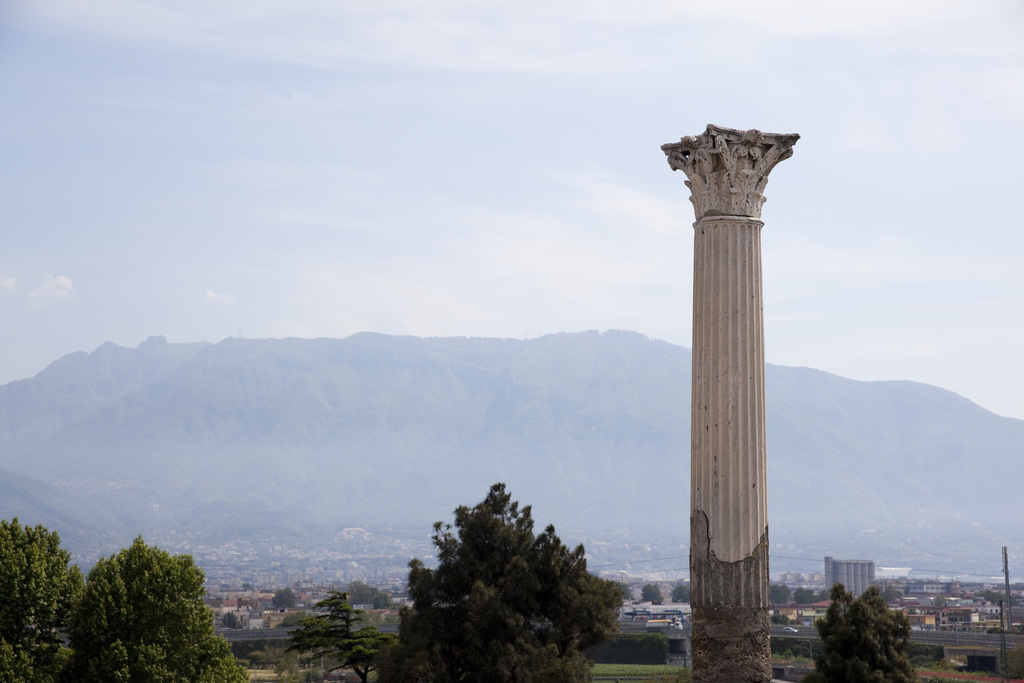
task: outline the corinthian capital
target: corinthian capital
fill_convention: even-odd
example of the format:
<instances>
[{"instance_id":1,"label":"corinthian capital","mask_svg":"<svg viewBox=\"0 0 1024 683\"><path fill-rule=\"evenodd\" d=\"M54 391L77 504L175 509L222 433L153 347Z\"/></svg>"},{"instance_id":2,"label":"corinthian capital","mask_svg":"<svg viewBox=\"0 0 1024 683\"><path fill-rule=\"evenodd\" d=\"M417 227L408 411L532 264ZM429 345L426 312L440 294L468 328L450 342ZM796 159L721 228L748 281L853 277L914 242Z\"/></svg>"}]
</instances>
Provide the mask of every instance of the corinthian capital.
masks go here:
<instances>
[{"instance_id":1,"label":"corinthian capital","mask_svg":"<svg viewBox=\"0 0 1024 683\"><path fill-rule=\"evenodd\" d=\"M697 136L685 136L679 142L661 145L673 170L682 170L688 178L686 184L691 190L691 200L698 220L707 216L726 215L760 218L762 206L766 199L762 194L769 174L776 164L792 156L792 147L799 138L799 134L779 134L763 133L755 129L743 131L708 124L705 132Z\"/></svg>"}]
</instances>

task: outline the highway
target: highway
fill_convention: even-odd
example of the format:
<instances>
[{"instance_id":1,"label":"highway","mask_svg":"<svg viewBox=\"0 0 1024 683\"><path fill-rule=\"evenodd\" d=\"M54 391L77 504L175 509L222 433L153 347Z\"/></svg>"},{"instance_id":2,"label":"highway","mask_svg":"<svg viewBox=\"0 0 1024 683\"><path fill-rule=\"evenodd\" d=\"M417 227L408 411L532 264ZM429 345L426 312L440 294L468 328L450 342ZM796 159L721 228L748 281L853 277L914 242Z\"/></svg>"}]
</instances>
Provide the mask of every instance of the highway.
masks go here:
<instances>
[{"instance_id":1,"label":"highway","mask_svg":"<svg viewBox=\"0 0 1024 683\"><path fill-rule=\"evenodd\" d=\"M993 634L961 631L957 633L952 631L912 631L910 641L914 642L953 646L966 646L988 648L999 648L1001 639L999 634ZM230 641L269 639L286 639L292 629L286 628L272 629L220 629L216 631ZM816 627L806 626L777 626L773 625L770 630L771 637L787 637L805 640L820 640ZM619 631L623 633L634 633L647 632L646 622L640 621L619 622ZM1017 635L1006 635L1007 648L1012 649L1024 641L1024 637ZM376 624L379 631L398 634L398 624Z\"/></svg>"}]
</instances>

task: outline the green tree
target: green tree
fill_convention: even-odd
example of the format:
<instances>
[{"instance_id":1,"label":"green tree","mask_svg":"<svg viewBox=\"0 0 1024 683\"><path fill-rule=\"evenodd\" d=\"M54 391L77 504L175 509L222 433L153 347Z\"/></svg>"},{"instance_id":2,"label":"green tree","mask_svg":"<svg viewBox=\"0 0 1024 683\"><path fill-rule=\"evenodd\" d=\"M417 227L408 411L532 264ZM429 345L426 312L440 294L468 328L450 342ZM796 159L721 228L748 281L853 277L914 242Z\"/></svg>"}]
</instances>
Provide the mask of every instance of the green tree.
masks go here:
<instances>
[{"instance_id":1,"label":"green tree","mask_svg":"<svg viewBox=\"0 0 1024 683\"><path fill-rule=\"evenodd\" d=\"M331 670L350 668L366 683L368 674L376 668L376 658L378 651L396 641L395 635L382 633L372 626L356 627L364 611L352 607L345 592L332 591L327 599L317 603L316 609L328 609L328 614L311 616L302 620L300 627L290 635L289 651L308 652L315 656L325 656L338 663Z\"/></svg>"},{"instance_id":2,"label":"green tree","mask_svg":"<svg viewBox=\"0 0 1024 683\"><path fill-rule=\"evenodd\" d=\"M289 628L297 626L305 619L311 616L309 612L304 610L292 613L286 615L277 626L277 628Z\"/></svg>"},{"instance_id":3,"label":"green tree","mask_svg":"<svg viewBox=\"0 0 1024 683\"><path fill-rule=\"evenodd\" d=\"M1024 679L1024 643L1021 643L1011 650L1007 652L1007 663L1008 665L1007 676L1012 679Z\"/></svg>"},{"instance_id":4,"label":"green tree","mask_svg":"<svg viewBox=\"0 0 1024 683\"><path fill-rule=\"evenodd\" d=\"M588 655L596 662L603 663L660 665L664 664L669 653L669 638L663 633L634 633L626 634L620 633L614 635L608 640L599 646L588 651Z\"/></svg>"},{"instance_id":5,"label":"green tree","mask_svg":"<svg viewBox=\"0 0 1024 683\"><path fill-rule=\"evenodd\" d=\"M671 595L671 601L674 603L689 603L691 598L691 587L689 583L678 583L673 589Z\"/></svg>"},{"instance_id":6,"label":"green tree","mask_svg":"<svg viewBox=\"0 0 1024 683\"><path fill-rule=\"evenodd\" d=\"M432 570L416 559L411 561L408 585L414 608L402 610L399 644L389 652L379 671L381 683L412 681L424 683L485 682L493 683L578 682L590 681L590 665L582 651L602 643L613 631L622 593L614 583L588 573L582 544L571 550L562 544L551 525L535 536L530 506L520 509L501 484L495 484L483 501L472 508L461 506L455 510L455 533L450 525L435 523L433 537L439 565Z\"/></svg>"},{"instance_id":7,"label":"green tree","mask_svg":"<svg viewBox=\"0 0 1024 683\"><path fill-rule=\"evenodd\" d=\"M770 592L770 601L772 605L784 605L789 604L792 600L792 594L790 589L788 586L781 584L772 584L769 586Z\"/></svg>"},{"instance_id":8,"label":"green tree","mask_svg":"<svg viewBox=\"0 0 1024 683\"><path fill-rule=\"evenodd\" d=\"M16 517L12 521L0 520L0 681L44 682L54 680L58 674L67 653L61 646L57 631L66 626L72 606L80 593L83 583L82 575L77 566L71 565L69 552L61 548L58 534L40 526L32 527L22 526Z\"/></svg>"},{"instance_id":9,"label":"green tree","mask_svg":"<svg viewBox=\"0 0 1024 683\"><path fill-rule=\"evenodd\" d=\"M71 616L69 634L73 651L69 679L81 683L155 683L192 681L206 683L245 683L248 679L245 671L237 665L226 642L214 632L212 611L203 604L203 573L188 555L172 555L155 547L148 547L139 536L131 546L108 558L99 560L90 572L83 593Z\"/></svg>"},{"instance_id":10,"label":"green tree","mask_svg":"<svg viewBox=\"0 0 1024 683\"><path fill-rule=\"evenodd\" d=\"M352 605L372 605L374 609L383 609L393 606L393 601L389 594L368 585L362 581L357 580L349 583L346 592Z\"/></svg>"},{"instance_id":11,"label":"green tree","mask_svg":"<svg viewBox=\"0 0 1024 683\"><path fill-rule=\"evenodd\" d=\"M296 597L291 588L283 588L276 591L272 599L272 603L275 608L291 608L296 606Z\"/></svg>"},{"instance_id":12,"label":"green tree","mask_svg":"<svg viewBox=\"0 0 1024 683\"><path fill-rule=\"evenodd\" d=\"M239 620L237 616L234 612L225 612L222 618L222 621L225 628L230 629L234 629L239 628Z\"/></svg>"},{"instance_id":13,"label":"green tree","mask_svg":"<svg viewBox=\"0 0 1024 683\"><path fill-rule=\"evenodd\" d=\"M877 586L872 586L859 598L837 583L831 590L832 602L825 617L817 621L817 628L823 642L823 653L816 657L815 671L803 679L806 683L916 683L917 678L907 654L910 632L909 621L904 613L889 609Z\"/></svg>"},{"instance_id":14,"label":"green tree","mask_svg":"<svg viewBox=\"0 0 1024 683\"><path fill-rule=\"evenodd\" d=\"M820 601L819 595L810 589L804 588L798 588L793 591L792 598L793 602L800 604L812 604Z\"/></svg>"},{"instance_id":15,"label":"green tree","mask_svg":"<svg viewBox=\"0 0 1024 683\"><path fill-rule=\"evenodd\" d=\"M651 602L652 604L659 605L663 603L664 601L660 588L657 584L649 584L644 585L641 590L641 600L645 602Z\"/></svg>"},{"instance_id":16,"label":"green tree","mask_svg":"<svg viewBox=\"0 0 1024 683\"><path fill-rule=\"evenodd\" d=\"M368 605L372 603L377 590L362 581L357 580L349 583L346 588L346 592L352 605Z\"/></svg>"},{"instance_id":17,"label":"green tree","mask_svg":"<svg viewBox=\"0 0 1024 683\"><path fill-rule=\"evenodd\" d=\"M881 594L883 599L888 603L897 601L902 597L902 593L897 588L890 584L885 587L885 588Z\"/></svg>"},{"instance_id":18,"label":"green tree","mask_svg":"<svg viewBox=\"0 0 1024 683\"><path fill-rule=\"evenodd\" d=\"M1004 591L999 591L988 589L987 590L977 591L973 593L974 597L984 599L993 604L997 604L1001 601L1005 603L1006 599L1006 595ZM1011 593L1010 600L1013 606L1019 605L1021 601L1021 597Z\"/></svg>"}]
</instances>

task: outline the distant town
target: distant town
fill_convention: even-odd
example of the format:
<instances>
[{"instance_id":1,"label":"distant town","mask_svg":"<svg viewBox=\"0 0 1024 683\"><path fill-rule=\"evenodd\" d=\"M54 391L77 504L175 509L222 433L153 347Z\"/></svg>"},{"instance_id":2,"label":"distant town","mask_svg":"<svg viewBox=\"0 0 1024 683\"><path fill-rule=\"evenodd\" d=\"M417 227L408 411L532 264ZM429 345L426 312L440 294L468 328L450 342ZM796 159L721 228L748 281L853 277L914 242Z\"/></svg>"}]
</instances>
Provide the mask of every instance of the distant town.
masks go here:
<instances>
[{"instance_id":1,"label":"distant town","mask_svg":"<svg viewBox=\"0 0 1024 683\"><path fill-rule=\"evenodd\" d=\"M341 552L305 553L294 549L291 562L281 558L270 564L260 561L255 549L248 544L227 545L213 556L202 556L207 563L219 559L222 564L205 564L207 597L218 627L257 630L288 625L288 616L307 612L333 590L350 590L355 607L366 610L372 623L396 622L398 609L408 601L405 580L408 570L391 562L400 554L399 547L380 541L392 551L390 555L373 557ZM1004 583L993 581L964 581L953 579L874 578L873 560L836 560L825 557L822 571L806 573L784 572L772 582L773 624L811 627L831 605L826 593L835 581L859 595L870 585L877 585L891 608L905 612L914 631L946 630L995 631L1001 627L1001 601L1005 602ZM625 584L632 599L624 601L623 620L644 621L677 614L685 620L689 613L688 601L672 602L672 595L688 594L689 580L660 578L661 572L608 571L597 568L595 574ZM1024 623L1024 583L1011 584L1008 616L1015 627ZM430 557L427 541L401 546L402 551ZM362 529L348 529L345 534L367 541L373 536ZM646 598L653 586L661 597L652 601ZM317 564L318 560L338 568L328 569Z\"/></svg>"}]
</instances>

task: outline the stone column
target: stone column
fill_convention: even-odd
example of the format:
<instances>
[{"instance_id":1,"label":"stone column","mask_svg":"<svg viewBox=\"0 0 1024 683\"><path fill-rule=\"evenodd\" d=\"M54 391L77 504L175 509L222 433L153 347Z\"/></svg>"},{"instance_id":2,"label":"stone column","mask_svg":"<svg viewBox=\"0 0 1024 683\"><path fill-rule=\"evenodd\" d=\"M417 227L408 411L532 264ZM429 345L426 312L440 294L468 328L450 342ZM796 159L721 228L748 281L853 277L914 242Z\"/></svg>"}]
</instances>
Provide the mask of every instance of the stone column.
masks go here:
<instances>
[{"instance_id":1,"label":"stone column","mask_svg":"<svg viewBox=\"0 0 1024 683\"><path fill-rule=\"evenodd\" d=\"M768 174L776 164L792 155L792 147L800 136L734 130L709 124L704 133L662 146L672 169L684 171L695 211L693 337L692 364L690 570L693 617L693 674L698 683L770 682L771 677L769 631L769 585L762 278L761 272L760 217Z\"/></svg>"}]
</instances>

